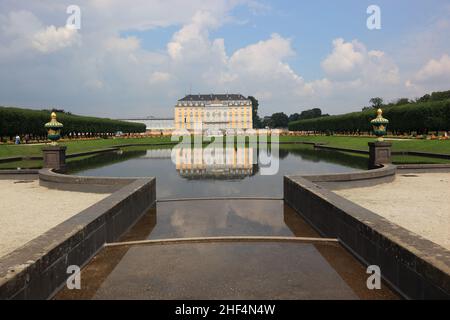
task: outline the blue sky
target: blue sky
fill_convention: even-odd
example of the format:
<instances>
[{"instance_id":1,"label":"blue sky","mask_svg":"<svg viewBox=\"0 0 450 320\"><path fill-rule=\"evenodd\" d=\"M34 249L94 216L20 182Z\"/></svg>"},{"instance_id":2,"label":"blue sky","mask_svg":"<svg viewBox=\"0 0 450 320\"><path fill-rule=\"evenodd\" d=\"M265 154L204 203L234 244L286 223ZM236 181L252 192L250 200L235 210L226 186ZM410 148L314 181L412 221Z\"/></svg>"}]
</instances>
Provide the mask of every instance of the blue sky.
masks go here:
<instances>
[{"instance_id":1,"label":"blue sky","mask_svg":"<svg viewBox=\"0 0 450 320\"><path fill-rule=\"evenodd\" d=\"M418 97L430 91L450 89L450 45L448 39L450 28L450 1L437 0L423 1L372 1L352 0L338 1L194 0L137 0L126 2L118 0L67 1L45 0L39 2L0 0L0 70L9 76L0 78L0 105L14 105L41 108L56 106L76 113L115 117L171 116L174 103L192 88L194 93L236 92L259 98L263 115L282 110L289 114L307 107L320 107L327 113L335 114L361 109L372 96L381 96L388 101L403 97ZM69 4L79 5L81 12L81 30L67 30L64 25L68 15L64 11ZM381 8L381 30L370 30L366 27L367 7L374 4Z\"/></svg>"},{"instance_id":2,"label":"blue sky","mask_svg":"<svg viewBox=\"0 0 450 320\"><path fill-rule=\"evenodd\" d=\"M427 30L434 21L443 15L442 8L450 5L450 1L438 0L424 1L412 0L378 1L351 0L335 1L324 0L310 1L279 0L262 2L271 7L262 15L250 15L246 7L239 7L235 10L237 19L248 20L245 25L230 24L213 33L213 37L222 37L227 39L228 47L230 53L237 49L266 38L272 33L275 32L292 39L292 46L299 53L288 61L295 70L301 70L305 78L311 80L315 79L322 74L318 60L326 57L330 53L332 39L341 37L345 39L358 39L372 49L383 50L392 55L396 54L397 44L412 34ZM366 8L373 3L381 7L382 13L382 30L372 31L366 28ZM448 18L450 13L446 12Z\"/></svg>"}]
</instances>

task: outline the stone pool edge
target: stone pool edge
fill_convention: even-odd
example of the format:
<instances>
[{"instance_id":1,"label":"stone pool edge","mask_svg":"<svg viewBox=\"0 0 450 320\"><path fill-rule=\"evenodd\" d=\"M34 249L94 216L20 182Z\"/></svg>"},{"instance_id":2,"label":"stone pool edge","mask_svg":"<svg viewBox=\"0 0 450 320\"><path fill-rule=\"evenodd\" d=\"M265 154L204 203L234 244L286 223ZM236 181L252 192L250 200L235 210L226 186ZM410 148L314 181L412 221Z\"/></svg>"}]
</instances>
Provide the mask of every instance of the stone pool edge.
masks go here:
<instances>
[{"instance_id":1,"label":"stone pool edge","mask_svg":"<svg viewBox=\"0 0 450 320\"><path fill-rule=\"evenodd\" d=\"M340 187L354 187L370 185L387 182L394 178L396 173L417 170L417 166L403 166L399 168L393 165L389 165L375 170L343 174L320 175L310 176L284 176L284 200L325 237L338 238L343 245L362 262L366 265L379 265L383 279L404 297L410 299L450 299L450 252L444 248L407 230L352 202L331 191ZM437 169L442 170L450 170L447 166L441 167L420 165L421 172L433 172Z\"/></svg>"},{"instance_id":2,"label":"stone pool edge","mask_svg":"<svg viewBox=\"0 0 450 320\"><path fill-rule=\"evenodd\" d=\"M39 180L49 187L64 190L86 191L103 193L112 191L111 195L79 213L16 250L0 258L0 299L48 299L64 285L69 275L67 271L68 266L75 265L82 267L108 242L114 241L130 228L147 210L156 204L156 179L152 177L146 178L95 178L71 176L56 173L49 169L41 169L39 173Z\"/></svg>"}]
</instances>

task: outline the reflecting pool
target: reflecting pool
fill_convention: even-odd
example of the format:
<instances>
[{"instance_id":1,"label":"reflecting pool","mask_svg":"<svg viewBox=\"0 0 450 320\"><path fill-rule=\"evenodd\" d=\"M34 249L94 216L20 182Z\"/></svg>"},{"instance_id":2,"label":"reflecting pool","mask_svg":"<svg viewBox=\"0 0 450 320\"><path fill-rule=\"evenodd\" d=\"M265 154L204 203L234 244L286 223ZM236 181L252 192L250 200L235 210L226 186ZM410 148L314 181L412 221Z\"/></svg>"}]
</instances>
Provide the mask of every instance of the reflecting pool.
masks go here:
<instances>
[{"instance_id":1,"label":"reflecting pool","mask_svg":"<svg viewBox=\"0 0 450 320\"><path fill-rule=\"evenodd\" d=\"M164 199L206 197L254 196L259 197L282 197L283 176L291 174L305 174L336 173L367 169L367 158L336 152L314 150L312 146L304 145L280 145L279 151L275 153L263 148L254 148L246 146L241 148L221 149L194 148L182 151L167 147L136 147L126 148L117 152L97 155L69 163L69 172L74 174L90 176L140 177L155 176L157 180L157 199Z\"/></svg>"},{"instance_id":2,"label":"reflecting pool","mask_svg":"<svg viewBox=\"0 0 450 320\"><path fill-rule=\"evenodd\" d=\"M82 283L81 290L62 289L54 298L59 299L295 299L398 299L397 295L383 283L381 290L369 290L366 285L367 277L365 268L336 241L321 238L298 214L282 201L278 200L190 200L161 202L146 214L120 239L101 250L81 272ZM212 236L234 236L226 241L219 242ZM246 236L258 236L268 238L263 241L249 240ZM281 237L295 237L299 241L275 239ZM174 239L178 242L168 243L163 239Z\"/></svg>"}]
</instances>

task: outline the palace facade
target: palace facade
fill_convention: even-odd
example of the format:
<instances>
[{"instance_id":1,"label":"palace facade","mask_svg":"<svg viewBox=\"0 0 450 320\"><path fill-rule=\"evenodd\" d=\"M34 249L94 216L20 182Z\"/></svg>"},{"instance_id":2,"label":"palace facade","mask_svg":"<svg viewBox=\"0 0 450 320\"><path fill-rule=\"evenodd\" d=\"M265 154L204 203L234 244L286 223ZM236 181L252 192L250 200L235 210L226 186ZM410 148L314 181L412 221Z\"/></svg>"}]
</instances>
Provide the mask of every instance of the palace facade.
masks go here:
<instances>
[{"instance_id":1,"label":"palace facade","mask_svg":"<svg viewBox=\"0 0 450 320\"><path fill-rule=\"evenodd\" d=\"M252 111L252 105L251 101L240 94L212 94L200 95L188 95L178 101L175 107L174 118L175 129L181 129L194 130L200 123L203 130L215 132L220 131L225 131L229 129L249 129L253 128Z\"/></svg>"}]
</instances>

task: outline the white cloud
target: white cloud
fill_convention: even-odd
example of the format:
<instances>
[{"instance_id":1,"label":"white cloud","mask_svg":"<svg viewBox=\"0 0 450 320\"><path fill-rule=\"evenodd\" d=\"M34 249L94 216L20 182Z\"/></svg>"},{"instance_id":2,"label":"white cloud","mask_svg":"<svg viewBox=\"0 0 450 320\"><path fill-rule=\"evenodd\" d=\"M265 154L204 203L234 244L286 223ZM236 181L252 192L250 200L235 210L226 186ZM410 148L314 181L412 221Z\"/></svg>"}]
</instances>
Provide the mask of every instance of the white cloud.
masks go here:
<instances>
[{"instance_id":1,"label":"white cloud","mask_svg":"<svg viewBox=\"0 0 450 320\"><path fill-rule=\"evenodd\" d=\"M140 40L134 36L130 36L130 37L123 38L115 37L108 38L105 42L105 48L110 51L119 51L128 52L137 50L140 46Z\"/></svg>"},{"instance_id":2,"label":"white cloud","mask_svg":"<svg viewBox=\"0 0 450 320\"><path fill-rule=\"evenodd\" d=\"M424 83L432 81L447 81L447 84L450 83L450 57L448 54L444 54L439 60L432 59L429 61L416 73L415 77L415 81L420 83Z\"/></svg>"},{"instance_id":3,"label":"white cloud","mask_svg":"<svg viewBox=\"0 0 450 320\"><path fill-rule=\"evenodd\" d=\"M336 75L340 75L344 73L348 73L353 71L364 62L364 58L363 54L364 48L359 42L355 41L345 43L343 38L338 38L333 41L333 50L331 54L321 63L322 67L327 74L332 76Z\"/></svg>"},{"instance_id":4,"label":"white cloud","mask_svg":"<svg viewBox=\"0 0 450 320\"><path fill-rule=\"evenodd\" d=\"M0 33L0 69L9 75L8 81L0 80L0 96L4 99L1 103L37 106L60 105L75 112L108 116L171 115L173 103L192 87L192 92L235 92L259 97L262 115L282 110L287 113L298 112L299 106L322 106L325 112L334 113L344 106L347 111L350 105L360 107L372 96L399 97L409 90L416 91L413 83L437 73L435 64L444 65L446 60L437 60L429 66L424 66L420 76L412 78L410 86L406 86L397 66L387 52L370 48L358 40L349 41L339 38L332 41L331 53L321 62L317 61L317 68L323 67L324 75L307 81L289 62L297 57L292 38L276 33L232 51L227 46L227 39L210 36L226 23L236 23L236 19L231 16L234 8L244 5L254 14L266 13L270 8L253 0L166 0L136 0L131 10L128 2L120 0L108 0L78 1L82 11L82 31L71 33L63 27L66 15L64 5L50 0L36 2L23 1L0 3ZM177 29L166 43L154 49L148 49L147 42L154 36L159 41L156 28L172 27Z\"/></svg>"},{"instance_id":5,"label":"white cloud","mask_svg":"<svg viewBox=\"0 0 450 320\"><path fill-rule=\"evenodd\" d=\"M292 76L293 80L297 78L288 65L282 62L285 59L294 55L290 40L284 38L277 34L272 34L270 39L259 42L238 50L230 57L230 67L237 72L250 73L255 76L272 77L278 77L280 74Z\"/></svg>"},{"instance_id":6,"label":"white cloud","mask_svg":"<svg viewBox=\"0 0 450 320\"><path fill-rule=\"evenodd\" d=\"M150 84L155 84L164 83L170 81L171 77L171 75L170 74L166 72L161 72L157 71L153 73L152 73L149 80L150 82Z\"/></svg>"},{"instance_id":7,"label":"white cloud","mask_svg":"<svg viewBox=\"0 0 450 320\"><path fill-rule=\"evenodd\" d=\"M43 53L47 53L57 51L64 48L69 47L75 44L80 44L80 39L77 30L64 27L57 28L52 25L45 29L36 33L32 39L32 46L37 50Z\"/></svg>"},{"instance_id":8,"label":"white cloud","mask_svg":"<svg viewBox=\"0 0 450 320\"><path fill-rule=\"evenodd\" d=\"M421 95L425 92L444 90L448 90L450 81L450 57L448 54L444 54L438 59L431 59L419 68L410 78L405 81L405 87L417 95Z\"/></svg>"},{"instance_id":9,"label":"white cloud","mask_svg":"<svg viewBox=\"0 0 450 320\"><path fill-rule=\"evenodd\" d=\"M321 64L324 71L330 79L344 81L354 81L359 79L364 83L370 84L382 82L394 84L399 83L399 69L391 59L382 51L376 50L368 51L364 44L356 40L350 42L346 42L341 38L333 40L333 51Z\"/></svg>"},{"instance_id":10,"label":"white cloud","mask_svg":"<svg viewBox=\"0 0 450 320\"><path fill-rule=\"evenodd\" d=\"M209 53L211 45L208 38L209 34L208 30L218 27L220 24L218 18L214 17L211 12L203 11L197 11L194 15L189 23L185 25L177 32L173 36L172 41L168 43L167 48L168 53L171 58L176 60L181 59L186 60L193 59L195 60L202 59L204 55Z\"/></svg>"},{"instance_id":11,"label":"white cloud","mask_svg":"<svg viewBox=\"0 0 450 320\"><path fill-rule=\"evenodd\" d=\"M91 79L86 82L86 87L87 87L91 89L102 89L104 86L103 82L101 80L97 79Z\"/></svg>"},{"instance_id":12,"label":"white cloud","mask_svg":"<svg viewBox=\"0 0 450 320\"><path fill-rule=\"evenodd\" d=\"M271 6L267 4L259 2L260 1L249 0L251 1L248 1L247 5L249 8L251 13L255 15L264 15L268 13L272 10Z\"/></svg>"},{"instance_id":13,"label":"white cloud","mask_svg":"<svg viewBox=\"0 0 450 320\"><path fill-rule=\"evenodd\" d=\"M38 20L34 14L28 11L24 10L17 11L12 11L7 14L9 15L0 15L0 30L5 36L10 37L25 37L34 32L42 28L42 23Z\"/></svg>"}]
</instances>

